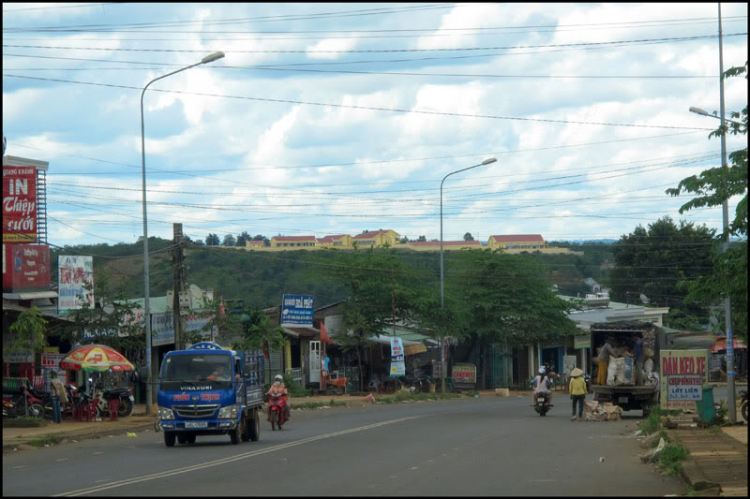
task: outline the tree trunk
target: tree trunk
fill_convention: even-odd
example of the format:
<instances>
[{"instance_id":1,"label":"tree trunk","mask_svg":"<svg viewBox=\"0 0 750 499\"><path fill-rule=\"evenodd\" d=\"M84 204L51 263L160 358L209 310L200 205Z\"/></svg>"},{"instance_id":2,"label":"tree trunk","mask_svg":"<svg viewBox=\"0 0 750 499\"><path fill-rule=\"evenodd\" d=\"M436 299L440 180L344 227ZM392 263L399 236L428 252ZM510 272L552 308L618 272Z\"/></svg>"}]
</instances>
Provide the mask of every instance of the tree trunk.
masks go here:
<instances>
[{"instance_id":1,"label":"tree trunk","mask_svg":"<svg viewBox=\"0 0 750 499\"><path fill-rule=\"evenodd\" d=\"M360 376L359 377L359 384L360 392L364 391L363 390L363 377L362 366L360 350L360 345L357 346L357 351L358 367Z\"/></svg>"}]
</instances>

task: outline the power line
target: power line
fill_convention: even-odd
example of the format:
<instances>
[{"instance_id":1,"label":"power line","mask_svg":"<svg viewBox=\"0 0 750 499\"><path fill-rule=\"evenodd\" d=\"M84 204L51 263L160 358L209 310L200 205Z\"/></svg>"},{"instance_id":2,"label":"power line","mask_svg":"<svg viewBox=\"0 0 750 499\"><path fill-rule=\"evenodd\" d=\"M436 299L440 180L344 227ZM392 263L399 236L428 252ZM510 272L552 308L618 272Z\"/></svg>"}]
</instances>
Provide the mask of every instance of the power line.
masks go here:
<instances>
[{"instance_id":1,"label":"power line","mask_svg":"<svg viewBox=\"0 0 750 499\"><path fill-rule=\"evenodd\" d=\"M316 106L365 110L407 114L420 114L438 116L447 116L520 121L551 123L573 124L599 126L609 126L639 128L655 128L711 131L711 128L657 125L622 124L595 122L587 122L567 120L557 120L534 118L524 118L492 115L457 113L394 108L385 108L370 106L363 106L340 104L310 102L291 100L240 96L171 90L151 89L151 91L208 97L218 97L232 99ZM4 77L56 82L137 90L142 90L142 88L131 86L46 78L7 74L3 74Z\"/></svg>"},{"instance_id":2,"label":"power line","mask_svg":"<svg viewBox=\"0 0 750 499\"><path fill-rule=\"evenodd\" d=\"M536 48L546 48L619 45L623 44L651 42L673 42L695 40L711 38L718 38L718 35L698 35L686 37L672 37L601 42L587 42L560 44L513 46L469 47L464 48L390 49L362 49L326 50L225 50L226 54L268 53L291 54L327 54L334 53L338 54L359 53L395 53L418 52L455 52L497 50L512 50ZM52 50L78 50L116 52L155 52L178 53L205 53L206 49L151 49L129 48L81 47L2 44L3 47L14 48L26 48ZM727 33L722 36L728 37L748 35L746 31L738 33Z\"/></svg>"},{"instance_id":3,"label":"power line","mask_svg":"<svg viewBox=\"0 0 750 499\"><path fill-rule=\"evenodd\" d=\"M316 31L246 31L242 34L317 34L320 36L272 37L257 36L249 38L242 38L202 37L203 41L251 41L284 40L356 39L429 38L473 36L493 36L517 34L536 33L585 31L663 27L680 27L698 24L712 24L716 23L716 18L693 18L695 19L641 21L642 24L625 22L621 23L595 23L583 25L556 25L524 27L525 26L483 28L479 27L459 28L441 28L410 30L362 30L354 31L344 30ZM105 40L100 38L76 38L75 41L94 41L98 42L125 41L171 42L194 41L194 38L138 38L130 37ZM748 16L731 16L722 18L722 22L743 22ZM54 37L34 38L20 38L4 37L5 40L22 40L45 41L55 39ZM387 34L334 36L330 33L373 33L390 32ZM507 29L517 29L522 31L487 32L482 30L505 30ZM590 26L574 29L559 29L565 26ZM426 34L434 31L451 31L445 34ZM411 32L415 34L393 34L398 32ZM137 31L136 33L143 34L152 32ZM455 31L472 31L468 33L459 33Z\"/></svg>"},{"instance_id":4,"label":"power line","mask_svg":"<svg viewBox=\"0 0 750 499\"><path fill-rule=\"evenodd\" d=\"M445 31L453 33L457 31L487 31L521 29L532 29L582 27L600 26L604 29L611 29L619 27L632 28L641 25L678 25L695 21L715 22L715 17L702 17L698 18L669 19L637 21L625 21L602 23L559 24L539 25L486 27L440 28L411 28L389 29L353 30L319 30L233 31L224 30L220 31L148 31L136 30L132 31L114 30L107 30L106 33L125 32L142 34L147 33L224 34L319 34L342 33L409 33ZM3 28L3 30L21 32L25 31L48 30L52 32L85 31L71 28L83 28L93 26L118 27L137 27L141 28L160 27L159 25L173 25L203 23L221 24L244 23L248 21L275 18L283 18L291 16L267 16L263 18L240 18L220 20L186 21L176 21L168 23L124 23L105 25L87 25L20 28ZM729 16L725 19L732 19L743 18L748 16ZM90 32L102 32L97 29ZM413 6L414 10L420 6ZM307 15L311 17L319 14Z\"/></svg>"},{"instance_id":5,"label":"power line","mask_svg":"<svg viewBox=\"0 0 750 499\"><path fill-rule=\"evenodd\" d=\"M95 7L100 6L121 4L126 2L113 2L109 3L98 3L92 4L70 5L51 6L45 7L34 7L14 9L2 9L3 14L8 13L23 11L36 10L45 10L67 8Z\"/></svg>"}]
</instances>

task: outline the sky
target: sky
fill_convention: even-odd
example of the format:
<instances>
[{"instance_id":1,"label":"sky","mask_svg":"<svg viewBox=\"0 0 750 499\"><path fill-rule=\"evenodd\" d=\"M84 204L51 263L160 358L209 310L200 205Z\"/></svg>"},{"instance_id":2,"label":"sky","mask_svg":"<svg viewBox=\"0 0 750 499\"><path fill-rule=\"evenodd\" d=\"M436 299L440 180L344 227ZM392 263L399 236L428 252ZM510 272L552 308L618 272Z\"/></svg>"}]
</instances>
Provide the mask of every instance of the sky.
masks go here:
<instances>
[{"instance_id":1,"label":"sky","mask_svg":"<svg viewBox=\"0 0 750 499\"><path fill-rule=\"evenodd\" d=\"M366 230L391 229L411 239L440 237L441 180L448 174L496 158L496 162L447 177L442 192L444 240L461 240L467 232L480 241L502 234L541 234L547 241L614 239L665 216L721 229L721 207L678 212L691 195L669 197L664 191L687 177L720 164L720 140L707 138L720 120L688 112L692 105L712 112L720 108L718 3L542 3L330 3L116 3L3 3L3 133L7 138L7 155L48 161L48 242L57 245L133 243L143 234L140 101L142 89L153 79L191 65L214 52L225 52L225 58L186 70L151 84L144 95L148 235L171 239L173 222L194 240L210 234L307 235L358 234ZM744 65L747 59L747 3L722 4L724 69ZM733 77L725 82L726 116L747 106L747 80ZM747 146L745 137L727 137L728 152ZM739 199L729 200L731 217Z\"/></svg>"}]
</instances>

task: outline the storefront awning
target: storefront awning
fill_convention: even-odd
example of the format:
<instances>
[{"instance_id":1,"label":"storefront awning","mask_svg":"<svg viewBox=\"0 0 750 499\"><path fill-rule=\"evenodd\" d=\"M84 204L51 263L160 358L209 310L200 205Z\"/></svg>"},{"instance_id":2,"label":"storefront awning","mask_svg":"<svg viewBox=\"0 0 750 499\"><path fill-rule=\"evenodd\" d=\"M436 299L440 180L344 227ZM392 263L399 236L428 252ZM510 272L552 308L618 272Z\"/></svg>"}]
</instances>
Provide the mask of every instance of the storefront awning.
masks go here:
<instances>
[{"instance_id":1,"label":"storefront awning","mask_svg":"<svg viewBox=\"0 0 750 499\"><path fill-rule=\"evenodd\" d=\"M37 291L35 292L4 293L2 298L12 300L30 300L48 298L58 298L58 293L54 291Z\"/></svg>"},{"instance_id":2,"label":"storefront awning","mask_svg":"<svg viewBox=\"0 0 750 499\"><path fill-rule=\"evenodd\" d=\"M308 338L320 338L320 331L316 329L308 327L287 327L281 326L284 333L295 338L299 338L303 337Z\"/></svg>"}]
</instances>

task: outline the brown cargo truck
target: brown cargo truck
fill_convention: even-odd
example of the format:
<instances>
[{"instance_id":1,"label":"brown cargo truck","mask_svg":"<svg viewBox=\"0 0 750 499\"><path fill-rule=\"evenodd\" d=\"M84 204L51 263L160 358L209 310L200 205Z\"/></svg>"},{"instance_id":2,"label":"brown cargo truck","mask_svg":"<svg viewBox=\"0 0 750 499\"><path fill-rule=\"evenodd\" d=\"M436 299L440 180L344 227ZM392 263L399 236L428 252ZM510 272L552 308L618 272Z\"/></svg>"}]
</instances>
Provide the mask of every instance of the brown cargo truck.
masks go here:
<instances>
[{"instance_id":1,"label":"brown cargo truck","mask_svg":"<svg viewBox=\"0 0 750 499\"><path fill-rule=\"evenodd\" d=\"M658 377L659 373L659 354L661 346L666 346L666 336L664 330L651 323L639 321L615 321L617 322L595 323L590 326L591 338L591 355L593 372L598 370L598 351L604 344L608 336L612 338L616 350L633 353L637 338L643 338L644 361L650 358L653 362L653 371ZM632 364L632 383L613 385L601 385L592 383L592 391L594 395L594 400L601 403L610 402L621 407L624 411L635 410L642 410L645 418L650 413L651 407L659 403L660 387L653 379L648 383L646 376L639 380L636 374L636 365L633 359ZM596 380L595 375L592 381Z\"/></svg>"}]
</instances>

